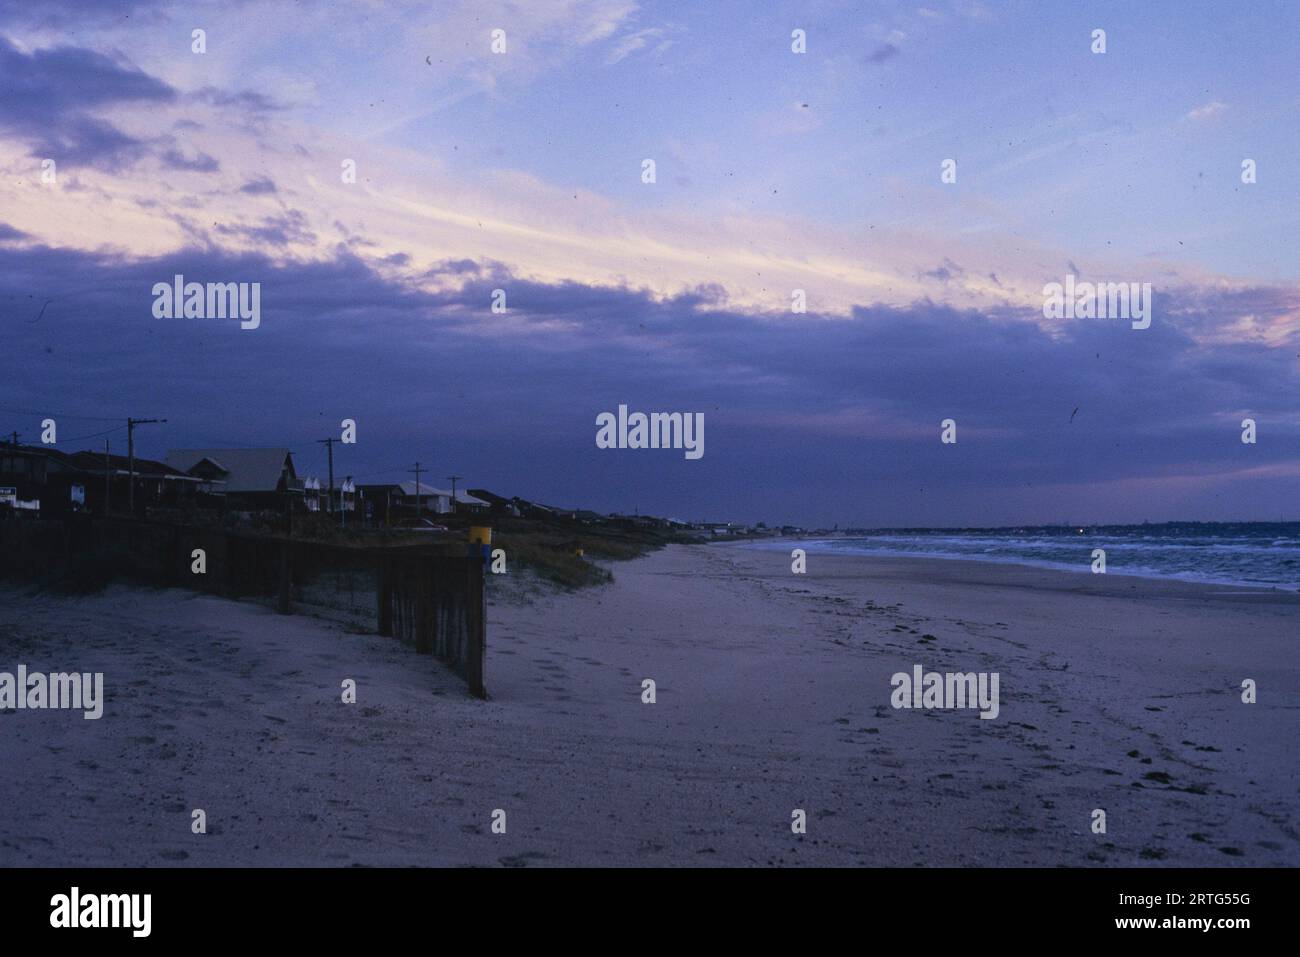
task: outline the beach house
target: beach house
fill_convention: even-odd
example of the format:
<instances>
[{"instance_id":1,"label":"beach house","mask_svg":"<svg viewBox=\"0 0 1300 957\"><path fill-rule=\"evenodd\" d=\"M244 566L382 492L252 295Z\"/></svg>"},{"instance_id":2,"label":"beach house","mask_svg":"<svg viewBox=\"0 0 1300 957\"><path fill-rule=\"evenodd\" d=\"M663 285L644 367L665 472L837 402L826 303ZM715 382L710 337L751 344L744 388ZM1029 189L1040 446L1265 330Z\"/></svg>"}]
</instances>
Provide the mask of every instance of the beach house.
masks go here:
<instances>
[{"instance_id":1,"label":"beach house","mask_svg":"<svg viewBox=\"0 0 1300 957\"><path fill-rule=\"evenodd\" d=\"M226 507L234 509L284 509L287 495L291 500L301 500L305 489L305 481L297 477L290 450L286 448L187 449L169 450L165 464L186 474L203 480L202 491L224 497Z\"/></svg>"}]
</instances>

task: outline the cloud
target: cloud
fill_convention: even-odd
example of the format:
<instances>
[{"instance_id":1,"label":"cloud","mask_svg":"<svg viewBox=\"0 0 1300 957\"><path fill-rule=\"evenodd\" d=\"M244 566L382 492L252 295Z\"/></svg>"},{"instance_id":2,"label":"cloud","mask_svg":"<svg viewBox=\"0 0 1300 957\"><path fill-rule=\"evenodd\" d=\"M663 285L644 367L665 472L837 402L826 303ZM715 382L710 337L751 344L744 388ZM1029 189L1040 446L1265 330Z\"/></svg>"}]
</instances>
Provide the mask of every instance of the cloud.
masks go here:
<instances>
[{"instance_id":1,"label":"cloud","mask_svg":"<svg viewBox=\"0 0 1300 957\"><path fill-rule=\"evenodd\" d=\"M899 55L900 51L898 47L892 43L883 43L866 56L866 62L876 64L885 62Z\"/></svg>"},{"instance_id":2,"label":"cloud","mask_svg":"<svg viewBox=\"0 0 1300 957\"><path fill-rule=\"evenodd\" d=\"M376 261L340 251L318 262L283 261L198 248L141 260L29 245L0 248L0 318L11 330L12 371L0 391L8 405L36 409L72 394L89 415L144 408L171 421L152 441L178 447L231 439L249 444L303 444L300 472L316 468L313 444L321 417L351 416L367 424L368 443L342 466L351 474L379 470L422 453L433 434L443 455L483 487L592 507L761 517L764 513L799 520L976 524L993 500L1009 522L1036 518L1034 488L1077 486L1069 511L1113 519L1166 515L1168 489L1194 475L1225 476L1205 485L1204 516L1215 517L1240 507L1275 511L1291 500L1300 444L1294 338L1285 348L1262 341L1202 343L1179 324L1226 323L1282 306L1276 289L1248 289L1211 301L1173 291L1165 298L1170 319L1139 333L1121 322L1078 320L1048 331L1005 314L917 302L904 307L861 305L845 319L738 311L707 286L667 298L630 287L529 281L487 262L447 261L441 269L461 282L433 292L387 276ZM594 416L621 403L644 409L704 411L708 424L708 452L694 472L670 457L602 456L594 446ZM150 287L179 273L195 281L260 281L263 326L247 332L220 320L156 320L151 315ZM1250 448L1234 440L1242 408L1266 426L1270 441ZM947 450L938 442L938 422L955 417L963 443ZM507 289L508 311L491 313L492 289ZM25 323L46 299L52 300L38 326ZM925 497L943 475L944 502ZM818 488L792 504L789 488ZM69 363L64 344L76 343L76 363Z\"/></svg>"},{"instance_id":3,"label":"cloud","mask_svg":"<svg viewBox=\"0 0 1300 957\"><path fill-rule=\"evenodd\" d=\"M241 112L272 112L282 109L281 105L265 94L253 91L228 92L209 86L196 91L192 96L195 100L217 107L232 107Z\"/></svg>"},{"instance_id":4,"label":"cloud","mask_svg":"<svg viewBox=\"0 0 1300 957\"><path fill-rule=\"evenodd\" d=\"M219 168L219 162L213 157L200 151L192 156L187 156L180 150L176 148L168 148L159 154L160 161L168 168L181 171L202 172L216 172Z\"/></svg>"},{"instance_id":5,"label":"cloud","mask_svg":"<svg viewBox=\"0 0 1300 957\"><path fill-rule=\"evenodd\" d=\"M941 264L934 269L920 273L924 277L931 278L946 283L953 279L965 276L965 271L960 265L945 257ZM996 282L996 277L991 277L992 281Z\"/></svg>"},{"instance_id":6,"label":"cloud","mask_svg":"<svg viewBox=\"0 0 1300 957\"><path fill-rule=\"evenodd\" d=\"M259 177L250 180L240 187L239 192L251 195L260 195L273 194L277 192L276 184L270 179L265 177Z\"/></svg>"},{"instance_id":7,"label":"cloud","mask_svg":"<svg viewBox=\"0 0 1300 957\"><path fill-rule=\"evenodd\" d=\"M293 244L308 245L316 243L318 236L307 227L307 216L300 210L289 210L280 215L263 218L259 225L235 224L219 224L215 227L218 234L243 237L256 244L277 247L285 247Z\"/></svg>"},{"instance_id":8,"label":"cloud","mask_svg":"<svg viewBox=\"0 0 1300 957\"><path fill-rule=\"evenodd\" d=\"M0 23L36 29L58 29L70 27L103 26L118 24L151 16L165 6L164 0L42 0L38 3L11 2L0 6Z\"/></svg>"},{"instance_id":9,"label":"cloud","mask_svg":"<svg viewBox=\"0 0 1300 957\"><path fill-rule=\"evenodd\" d=\"M144 151L144 144L93 113L120 104L156 104L173 102L177 94L170 86L126 63L88 49L64 46L25 53L4 37L0 37L0 130L26 141L34 156L53 158L64 168L86 165L112 171L137 159Z\"/></svg>"},{"instance_id":10,"label":"cloud","mask_svg":"<svg viewBox=\"0 0 1300 957\"><path fill-rule=\"evenodd\" d=\"M1208 121L1219 117L1227 111L1227 104L1221 101L1215 100L1193 109L1186 114L1187 119L1197 122Z\"/></svg>"}]
</instances>

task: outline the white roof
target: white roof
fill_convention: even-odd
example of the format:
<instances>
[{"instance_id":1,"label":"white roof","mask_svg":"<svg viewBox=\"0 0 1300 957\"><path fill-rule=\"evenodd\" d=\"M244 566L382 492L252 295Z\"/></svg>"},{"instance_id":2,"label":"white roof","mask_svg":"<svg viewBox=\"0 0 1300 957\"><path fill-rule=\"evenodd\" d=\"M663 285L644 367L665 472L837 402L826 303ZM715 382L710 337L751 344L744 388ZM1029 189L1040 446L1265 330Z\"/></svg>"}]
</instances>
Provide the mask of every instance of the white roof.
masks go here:
<instances>
[{"instance_id":1,"label":"white roof","mask_svg":"<svg viewBox=\"0 0 1300 957\"><path fill-rule=\"evenodd\" d=\"M424 497L428 496L447 497L450 501L452 494L450 490L434 487L420 481L420 496ZM480 505L487 506L489 503L458 489L455 495L455 499L458 503L470 505ZM414 496L416 492L416 481L408 480L398 484L404 496Z\"/></svg>"},{"instance_id":2,"label":"white roof","mask_svg":"<svg viewBox=\"0 0 1300 957\"><path fill-rule=\"evenodd\" d=\"M419 496L443 496L450 497L450 491L436 488L420 481L419 486ZM416 482L413 480L409 480L398 483L400 489L403 495L408 496L412 496L416 495Z\"/></svg>"}]
</instances>

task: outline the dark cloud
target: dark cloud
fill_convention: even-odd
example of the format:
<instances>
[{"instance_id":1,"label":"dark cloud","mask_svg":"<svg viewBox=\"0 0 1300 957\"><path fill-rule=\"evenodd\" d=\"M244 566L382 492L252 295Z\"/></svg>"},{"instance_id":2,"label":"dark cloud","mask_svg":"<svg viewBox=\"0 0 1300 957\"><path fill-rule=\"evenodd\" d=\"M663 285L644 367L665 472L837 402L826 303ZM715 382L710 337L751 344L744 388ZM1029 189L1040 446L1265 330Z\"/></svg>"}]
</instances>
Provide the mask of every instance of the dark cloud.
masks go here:
<instances>
[{"instance_id":1,"label":"dark cloud","mask_svg":"<svg viewBox=\"0 0 1300 957\"><path fill-rule=\"evenodd\" d=\"M126 63L87 49L66 46L24 53L0 36L0 129L27 142L33 156L54 159L63 167L86 165L111 170L136 160L145 150L144 144L93 114L98 109L122 103L164 103L176 99L173 88Z\"/></svg>"},{"instance_id":2,"label":"dark cloud","mask_svg":"<svg viewBox=\"0 0 1300 957\"><path fill-rule=\"evenodd\" d=\"M239 191L246 194L255 195L273 194L277 192L277 188L275 184L271 179L264 177L258 177L247 182L241 187Z\"/></svg>"},{"instance_id":3,"label":"dark cloud","mask_svg":"<svg viewBox=\"0 0 1300 957\"><path fill-rule=\"evenodd\" d=\"M879 46L865 57L868 63L876 64L885 62L899 55L900 51L898 47L890 43L886 43Z\"/></svg>"},{"instance_id":4,"label":"dark cloud","mask_svg":"<svg viewBox=\"0 0 1300 957\"><path fill-rule=\"evenodd\" d=\"M21 239L27 236L25 232L18 230L6 223L0 221L0 242L8 242Z\"/></svg>"},{"instance_id":5,"label":"dark cloud","mask_svg":"<svg viewBox=\"0 0 1300 957\"><path fill-rule=\"evenodd\" d=\"M642 290L524 281L495 265L449 260L441 278L470 282L454 291L428 292L389 280L345 249L326 262L276 264L264 257L195 250L142 262L29 246L0 248L0 318L11 363L0 383L0 407L167 416L144 454L223 441L298 446L302 471L319 471L321 424L356 417L367 438L335 466L346 474L379 473L418 457L471 477L474 485L563 503L707 517L875 524L970 524L1050 520L1271 517L1294 504L1295 477L1211 481L1174 501L1162 488L1107 491L1109 481L1228 473L1300 462L1300 435L1295 424L1296 348L1253 342L1201 345L1189 333L1283 306L1284 292L1243 289L1222 300L1174 290L1160 299L1153 327L1140 332L1119 321L1081 320L1046 330L1020 316L959 310L924 302L905 308L863 306L848 317L754 316L726 308L713 288L664 299ZM696 463L670 453L608 453L594 448L595 416L622 403L646 411L700 411L706 414L706 455ZM192 282L261 282L262 328L246 332L229 320L154 320L150 287L179 273ZM1237 440L1241 409L1257 418L1267 439L1248 447ZM958 446L940 445L939 422L951 416L959 422ZM506 289L507 313L491 313L492 289ZM1079 486L1067 500L1037 489Z\"/></svg>"},{"instance_id":6,"label":"dark cloud","mask_svg":"<svg viewBox=\"0 0 1300 957\"><path fill-rule=\"evenodd\" d=\"M219 168L219 163L215 158L199 150L192 156L187 156L180 150L174 147L163 150L159 155L159 159L167 168L185 171L204 172L216 172Z\"/></svg>"},{"instance_id":7,"label":"dark cloud","mask_svg":"<svg viewBox=\"0 0 1300 957\"><path fill-rule=\"evenodd\" d=\"M281 109L281 105L263 93L252 91L240 91L236 92L224 91L214 87L205 87L192 94L193 98L211 105L221 107L231 107L245 112L260 113L275 111Z\"/></svg>"},{"instance_id":8,"label":"dark cloud","mask_svg":"<svg viewBox=\"0 0 1300 957\"><path fill-rule=\"evenodd\" d=\"M932 270L920 272L920 278L932 278L945 283L954 278L959 278L965 275L965 270L959 265L950 259L945 257L941 264Z\"/></svg>"},{"instance_id":9,"label":"dark cloud","mask_svg":"<svg viewBox=\"0 0 1300 957\"><path fill-rule=\"evenodd\" d=\"M435 276L445 273L460 275L480 273L482 267L479 263L471 259L449 260L438 262L428 275Z\"/></svg>"},{"instance_id":10,"label":"dark cloud","mask_svg":"<svg viewBox=\"0 0 1300 957\"><path fill-rule=\"evenodd\" d=\"M316 235L306 227L307 217L299 210L289 210L282 214L264 218L257 226L217 224L216 231L222 235L238 236L262 244L279 247L285 246L291 243L315 243Z\"/></svg>"}]
</instances>

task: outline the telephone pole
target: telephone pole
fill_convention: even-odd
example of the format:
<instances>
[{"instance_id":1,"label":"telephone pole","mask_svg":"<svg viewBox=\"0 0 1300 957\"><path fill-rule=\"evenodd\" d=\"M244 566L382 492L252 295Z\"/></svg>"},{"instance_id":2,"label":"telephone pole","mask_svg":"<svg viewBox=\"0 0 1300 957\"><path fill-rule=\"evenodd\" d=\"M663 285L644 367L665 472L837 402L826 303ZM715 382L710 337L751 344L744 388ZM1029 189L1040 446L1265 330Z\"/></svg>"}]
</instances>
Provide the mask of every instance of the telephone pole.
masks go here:
<instances>
[{"instance_id":1,"label":"telephone pole","mask_svg":"<svg viewBox=\"0 0 1300 957\"><path fill-rule=\"evenodd\" d=\"M111 486L110 479L111 475L110 462L110 441L105 438L105 488L104 511L104 517L108 517L110 506L110 490Z\"/></svg>"},{"instance_id":2,"label":"telephone pole","mask_svg":"<svg viewBox=\"0 0 1300 957\"><path fill-rule=\"evenodd\" d=\"M333 493L334 489L333 466L332 447L333 443L340 440L332 437L316 441L319 444L326 444L328 452L329 485L328 500L330 513L334 511L333 504Z\"/></svg>"},{"instance_id":3,"label":"telephone pole","mask_svg":"<svg viewBox=\"0 0 1300 957\"><path fill-rule=\"evenodd\" d=\"M414 469L409 471L413 471L415 475L416 516L418 520L421 513L421 493L420 476L421 470L420 463L416 460Z\"/></svg>"},{"instance_id":4,"label":"telephone pole","mask_svg":"<svg viewBox=\"0 0 1300 957\"><path fill-rule=\"evenodd\" d=\"M167 419L143 419L127 418L128 434L128 510L134 515L134 451L133 434L135 426L143 424L166 423Z\"/></svg>"},{"instance_id":5,"label":"telephone pole","mask_svg":"<svg viewBox=\"0 0 1300 957\"><path fill-rule=\"evenodd\" d=\"M17 430L10 433L12 440L12 444L16 449L18 446L18 438L20 434Z\"/></svg>"},{"instance_id":6,"label":"telephone pole","mask_svg":"<svg viewBox=\"0 0 1300 957\"><path fill-rule=\"evenodd\" d=\"M463 477L458 475L453 475L445 477L452 482L451 495L451 501L450 506L452 515L456 513L456 481Z\"/></svg>"}]
</instances>

